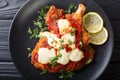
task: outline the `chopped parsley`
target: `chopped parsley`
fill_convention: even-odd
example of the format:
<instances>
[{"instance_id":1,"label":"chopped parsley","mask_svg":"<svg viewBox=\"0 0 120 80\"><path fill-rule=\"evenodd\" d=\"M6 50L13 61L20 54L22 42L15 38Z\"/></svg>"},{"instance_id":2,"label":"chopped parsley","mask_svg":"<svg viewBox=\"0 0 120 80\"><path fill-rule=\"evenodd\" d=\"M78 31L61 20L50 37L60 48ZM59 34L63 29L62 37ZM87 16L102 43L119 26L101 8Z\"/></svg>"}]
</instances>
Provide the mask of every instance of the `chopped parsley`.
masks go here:
<instances>
[{"instance_id":1,"label":"chopped parsley","mask_svg":"<svg viewBox=\"0 0 120 80\"><path fill-rule=\"evenodd\" d=\"M30 34L30 39L34 38L38 38L39 36L39 32L38 28L35 28L32 32L31 36Z\"/></svg>"},{"instance_id":2,"label":"chopped parsley","mask_svg":"<svg viewBox=\"0 0 120 80\"><path fill-rule=\"evenodd\" d=\"M32 49L31 48L27 48L28 52L28 58L31 57L31 53Z\"/></svg>"},{"instance_id":3,"label":"chopped parsley","mask_svg":"<svg viewBox=\"0 0 120 80\"><path fill-rule=\"evenodd\" d=\"M55 42L51 41L51 45L52 44Z\"/></svg>"},{"instance_id":4,"label":"chopped parsley","mask_svg":"<svg viewBox=\"0 0 120 80\"><path fill-rule=\"evenodd\" d=\"M38 28L42 28L43 23L39 21L33 21L34 25L40 27Z\"/></svg>"},{"instance_id":5,"label":"chopped parsley","mask_svg":"<svg viewBox=\"0 0 120 80\"><path fill-rule=\"evenodd\" d=\"M28 51L31 51L31 48L27 48Z\"/></svg>"},{"instance_id":6,"label":"chopped parsley","mask_svg":"<svg viewBox=\"0 0 120 80\"><path fill-rule=\"evenodd\" d=\"M44 70L40 73L42 75L48 72L48 69Z\"/></svg>"},{"instance_id":7,"label":"chopped parsley","mask_svg":"<svg viewBox=\"0 0 120 80\"><path fill-rule=\"evenodd\" d=\"M72 36L76 35L72 32L69 34Z\"/></svg>"},{"instance_id":8,"label":"chopped parsley","mask_svg":"<svg viewBox=\"0 0 120 80\"><path fill-rule=\"evenodd\" d=\"M69 14L70 13L75 9L76 9L76 8L75 4L71 4L69 5L67 10L64 11Z\"/></svg>"},{"instance_id":9,"label":"chopped parsley","mask_svg":"<svg viewBox=\"0 0 120 80\"><path fill-rule=\"evenodd\" d=\"M61 71L63 72L60 72L59 78L72 78L74 74L72 71L66 71L68 72Z\"/></svg>"},{"instance_id":10,"label":"chopped parsley","mask_svg":"<svg viewBox=\"0 0 120 80\"><path fill-rule=\"evenodd\" d=\"M72 28L72 32L70 33L72 37L73 35L74 37L76 30L76 28Z\"/></svg>"},{"instance_id":11,"label":"chopped parsley","mask_svg":"<svg viewBox=\"0 0 120 80\"><path fill-rule=\"evenodd\" d=\"M56 19L59 17L57 16L52 17L55 19Z\"/></svg>"},{"instance_id":12,"label":"chopped parsley","mask_svg":"<svg viewBox=\"0 0 120 80\"><path fill-rule=\"evenodd\" d=\"M81 40L79 43L82 48L83 44Z\"/></svg>"},{"instance_id":13,"label":"chopped parsley","mask_svg":"<svg viewBox=\"0 0 120 80\"><path fill-rule=\"evenodd\" d=\"M29 38L31 39L35 38L39 38L39 32L42 31L42 32L47 30L47 25L45 21L44 21L46 14L50 7L51 6L46 6L42 8L38 11L39 16L38 16L37 20L34 20L33 23L36 28L32 29L29 27L27 32L31 35L30 36Z\"/></svg>"},{"instance_id":14,"label":"chopped parsley","mask_svg":"<svg viewBox=\"0 0 120 80\"><path fill-rule=\"evenodd\" d=\"M90 64L92 61L92 59L90 59L84 64Z\"/></svg>"},{"instance_id":15,"label":"chopped parsley","mask_svg":"<svg viewBox=\"0 0 120 80\"><path fill-rule=\"evenodd\" d=\"M60 47L59 45L59 50L62 50L63 49L62 44Z\"/></svg>"},{"instance_id":16,"label":"chopped parsley","mask_svg":"<svg viewBox=\"0 0 120 80\"><path fill-rule=\"evenodd\" d=\"M56 66L57 64L57 60L61 57L63 56L61 54L55 57L53 57L50 59L50 63L52 68Z\"/></svg>"},{"instance_id":17,"label":"chopped parsley","mask_svg":"<svg viewBox=\"0 0 120 80\"><path fill-rule=\"evenodd\" d=\"M64 41L63 39L61 40L60 41L61 44L65 42Z\"/></svg>"},{"instance_id":18,"label":"chopped parsley","mask_svg":"<svg viewBox=\"0 0 120 80\"><path fill-rule=\"evenodd\" d=\"M27 32L30 34L32 34L32 31L30 27L29 27Z\"/></svg>"},{"instance_id":19,"label":"chopped parsley","mask_svg":"<svg viewBox=\"0 0 120 80\"><path fill-rule=\"evenodd\" d=\"M41 11L38 11L39 15L45 18L46 14L50 7L51 6L44 6L44 7L39 10Z\"/></svg>"},{"instance_id":20,"label":"chopped parsley","mask_svg":"<svg viewBox=\"0 0 120 80\"><path fill-rule=\"evenodd\" d=\"M68 40L68 44L72 44L72 42L69 38Z\"/></svg>"},{"instance_id":21,"label":"chopped parsley","mask_svg":"<svg viewBox=\"0 0 120 80\"><path fill-rule=\"evenodd\" d=\"M76 28L72 28L72 32L76 32Z\"/></svg>"},{"instance_id":22,"label":"chopped parsley","mask_svg":"<svg viewBox=\"0 0 120 80\"><path fill-rule=\"evenodd\" d=\"M30 58L31 57L31 53L28 53L28 56L26 57Z\"/></svg>"}]
</instances>

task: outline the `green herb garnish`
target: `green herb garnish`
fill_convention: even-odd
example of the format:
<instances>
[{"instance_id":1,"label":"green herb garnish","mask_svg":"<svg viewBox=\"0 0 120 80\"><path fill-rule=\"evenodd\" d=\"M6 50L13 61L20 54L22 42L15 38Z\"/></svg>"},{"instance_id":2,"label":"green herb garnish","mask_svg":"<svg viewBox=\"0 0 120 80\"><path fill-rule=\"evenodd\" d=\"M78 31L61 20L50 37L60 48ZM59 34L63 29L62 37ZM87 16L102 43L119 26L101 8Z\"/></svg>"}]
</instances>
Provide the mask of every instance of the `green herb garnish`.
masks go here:
<instances>
[{"instance_id":1,"label":"green herb garnish","mask_svg":"<svg viewBox=\"0 0 120 80\"><path fill-rule=\"evenodd\" d=\"M42 28L43 23L39 21L33 21L34 25L40 27L38 28Z\"/></svg>"},{"instance_id":2,"label":"green herb garnish","mask_svg":"<svg viewBox=\"0 0 120 80\"><path fill-rule=\"evenodd\" d=\"M41 32L43 32L47 30L47 27L43 27L42 29L41 27Z\"/></svg>"},{"instance_id":3,"label":"green herb garnish","mask_svg":"<svg viewBox=\"0 0 120 80\"><path fill-rule=\"evenodd\" d=\"M35 28L32 32L31 37L30 35L30 39L34 38L38 38L39 36L39 32L38 28Z\"/></svg>"},{"instance_id":4,"label":"green herb garnish","mask_svg":"<svg viewBox=\"0 0 120 80\"><path fill-rule=\"evenodd\" d=\"M60 39L60 43L64 43L64 42L63 38L61 41Z\"/></svg>"},{"instance_id":5,"label":"green herb garnish","mask_svg":"<svg viewBox=\"0 0 120 80\"><path fill-rule=\"evenodd\" d=\"M51 45L52 44L55 42L51 41Z\"/></svg>"},{"instance_id":6,"label":"green herb garnish","mask_svg":"<svg viewBox=\"0 0 120 80\"><path fill-rule=\"evenodd\" d=\"M31 53L32 49L31 48L27 48L27 49L29 53L28 54L28 58L31 57Z\"/></svg>"},{"instance_id":7,"label":"green herb garnish","mask_svg":"<svg viewBox=\"0 0 120 80\"><path fill-rule=\"evenodd\" d=\"M81 40L79 43L82 48L83 44Z\"/></svg>"},{"instance_id":8,"label":"green herb garnish","mask_svg":"<svg viewBox=\"0 0 120 80\"><path fill-rule=\"evenodd\" d=\"M72 36L76 35L72 32L69 34Z\"/></svg>"},{"instance_id":9,"label":"green herb garnish","mask_svg":"<svg viewBox=\"0 0 120 80\"><path fill-rule=\"evenodd\" d=\"M44 70L40 73L42 75L48 72L48 69Z\"/></svg>"},{"instance_id":10,"label":"green herb garnish","mask_svg":"<svg viewBox=\"0 0 120 80\"><path fill-rule=\"evenodd\" d=\"M31 53L28 53L28 56L26 57L30 58L31 57Z\"/></svg>"},{"instance_id":11,"label":"green herb garnish","mask_svg":"<svg viewBox=\"0 0 120 80\"><path fill-rule=\"evenodd\" d=\"M90 64L92 61L92 59L90 59L84 64Z\"/></svg>"},{"instance_id":12,"label":"green herb garnish","mask_svg":"<svg viewBox=\"0 0 120 80\"><path fill-rule=\"evenodd\" d=\"M28 51L31 51L31 48L27 48Z\"/></svg>"},{"instance_id":13,"label":"green herb garnish","mask_svg":"<svg viewBox=\"0 0 120 80\"><path fill-rule=\"evenodd\" d=\"M61 71L63 72L60 72L59 78L72 78L74 74L72 71L66 71L68 72Z\"/></svg>"},{"instance_id":14,"label":"green herb garnish","mask_svg":"<svg viewBox=\"0 0 120 80\"><path fill-rule=\"evenodd\" d=\"M55 19L56 19L59 17L57 16L52 17Z\"/></svg>"},{"instance_id":15,"label":"green herb garnish","mask_svg":"<svg viewBox=\"0 0 120 80\"><path fill-rule=\"evenodd\" d=\"M72 32L76 32L76 28L72 28Z\"/></svg>"},{"instance_id":16,"label":"green herb garnish","mask_svg":"<svg viewBox=\"0 0 120 80\"><path fill-rule=\"evenodd\" d=\"M77 9L76 8L75 4L70 4L67 10L64 11L69 14L70 13L71 13L73 9Z\"/></svg>"},{"instance_id":17,"label":"green herb garnish","mask_svg":"<svg viewBox=\"0 0 120 80\"><path fill-rule=\"evenodd\" d=\"M56 66L57 64L57 60L61 57L63 56L61 54L55 57L53 57L50 59L50 63L52 68Z\"/></svg>"},{"instance_id":18,"label":"green herb garnish","mask_svg":"<svg viewBox=\"0 0 120 80\"><path fill-rule=\"evenodd\" d=\"M68 40L68 44L72 44L72 42L69 38Z\"/></svg>"},{"instance_id":19,"label":"green herb garnish","mask_svg":"<svg viewBox=\"0 0 120 80\"><path fill-rule=\"evenodd\" d=\"M44 7L39 10L41 11L38 11L38 12L40 16L45 18L46 14L50 7L51 6L44 6Z\"/></svg>"},{"instance_id":20,"label":"green herb garnish","mask_svg":"<svg viewBox=\"0 0 120 80\"><path fill-rule=\"evenodd\" d=\"M59 50L62 50L63 49L61 44L59 47Z\"/></svg>"},{"instance_id":21,"label":"green herb garnish","mask_svg":"<svg viewBox=\"0 0 120 80\"><path fill-rule=\"evenodd\" d=\"M32 34L32 31L30 27L29 27L27 32L30 34Z\"/></svg>"},{"instance_id":22,"label":"green herb garnish","mask_svg":"<svg viewBox=\"0 0 120 80\"><path fill-rule=\"evenodd\" d=\"M30 35L30 39L37 38L39 38L39 32L42 31L42 32L47 30L47 25L44 20L47 12L49 10L49 6L44 6L46 7L41 8L39 12L38 10L39 15L37 19L38 20L34 20L33 23L36 28L33 29L33 30L30 28L28 28L28 32Z\"/></svg>"}]
</instances>

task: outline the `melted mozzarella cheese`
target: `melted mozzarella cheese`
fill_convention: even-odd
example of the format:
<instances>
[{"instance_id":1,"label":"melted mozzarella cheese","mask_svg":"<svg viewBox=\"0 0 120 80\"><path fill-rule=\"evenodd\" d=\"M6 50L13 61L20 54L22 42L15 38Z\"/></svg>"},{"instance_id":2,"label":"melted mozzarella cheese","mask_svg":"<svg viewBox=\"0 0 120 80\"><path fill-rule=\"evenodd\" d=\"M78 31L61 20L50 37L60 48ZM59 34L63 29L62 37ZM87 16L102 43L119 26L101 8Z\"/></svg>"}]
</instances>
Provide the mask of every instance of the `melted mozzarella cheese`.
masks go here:
<instances>
[{"instance_id":1,"label":"melted mozzarella cheese","mask_svg":"<svg viewBox=\"0 0 120 80\"><path fill-rule=\"evenodd\" d=\"M61 38L63 41L64 39L64 44L69 44L69 42L70 40L73 44L75 41L75 36L73 35L70 34L72 33L68 33L64 34Z\"/></svg>"},{"instance_id":2,"label":"melted mozzarella cheese","mask_svg":"<svg viewBox=\"0 0 120 80\"><path fill-rule=\"evenodd\" d=\"M47 37L48 43L49 45L55 48L59 48L60 42L59 43L60 39L57 37L58 36L54 34L46 31L47 32L41 32L40 35L43 36Z\"/></svg>"},{"instance_id":3,"label":"melted mozzarella cheese","mask_svg":"<svg viewBox=\"0 0 120 80\"><path fill-rule=\"evenodd\" d=\"M46 37L47 39L48 44L54 48L54 49L50 49L50 50L47 48L40 48L38 52L38 62L43 63L41 64L46 64L50 62L50 58L57 56L55 55L57 54L61 54L62 56L58 58L57 63L64 65L68 64L70 60L73 61L80 61L84 56L82 51L76 48L75 43L74 45L75 41L75 35L71 35L71 33L69 32L65 32L70 30L73 28L71 27L70 26L70 22L66 19L61 19L59 20L58 21L58 25L61 36L62 34L61 38L58 38L57 35L47 31L43 32L40 32L40 34L42 37ZM59 51L59 47L60 48L62 44L62 46L66 45L67 43L69 48L70 47L72 50L71 52L67 52L66 49L63 49ZM56 53L55 50L56 49L58 49L58 50ZM64 42L61 42L62 41Z\"/></svg>"},{"instance_id":4,"label":"melted mozzarella cheese","mask_svg":"<svg viewBox=\"0 0 120 80\"><path fill-rule=\"evenodd\" d=\"M50 50L47 48L40 48L38 51L38 62L44 64L46 64L50 62L50 58L55 57L56 56L55 51L54 49L50 49Z\"/></svg>"},{"instance_id":5,"label":"melted mozzarella cheese","mask_svg":"<svg viewBox=\"0 0 120 80\"><path fill-rule=\"evenodd\" d=\"M60 34L63 34L67 32L65 31L71 30L72 27L70 27L70 22L66 19L62 19L58 20L58 25Z\"/></svg>"},{"instance_id":6,"label":"melted mozzarella cheese","mask_svg":"<svg viewBox=\"0 0 120 80\"><path fill-rule=\"evenodd\" d=\"M84 57L83 52L76 48L77 49L73 49L70 53L69 58L71 61L79 61Z\"/></svg>"},{"instance_id":7,"label":"melted mozzarella cheese","mask_svg":"<svg viewBox=\"0 0 120 80\"><path fill-rule=\"evenodd\" d=\"M57 63L59 63L63 65L66 65L69 61L69 53L67 53L65 49L64 49L60 51L61 56L62 55L57 61Z\"/></svg>"}]
</instances>

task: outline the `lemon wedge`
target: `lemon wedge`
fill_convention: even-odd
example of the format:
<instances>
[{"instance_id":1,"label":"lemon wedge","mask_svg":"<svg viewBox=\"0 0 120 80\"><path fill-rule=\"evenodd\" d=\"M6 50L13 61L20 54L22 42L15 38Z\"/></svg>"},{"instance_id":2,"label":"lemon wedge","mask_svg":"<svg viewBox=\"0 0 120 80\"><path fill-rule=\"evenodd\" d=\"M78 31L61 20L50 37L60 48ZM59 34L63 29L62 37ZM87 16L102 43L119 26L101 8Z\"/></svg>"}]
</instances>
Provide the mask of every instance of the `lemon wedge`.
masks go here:
<instances>
[{"instance_id":1,"label":"lemon wedge","mask_svg":"<svg viewBox=\"0 0 120 80\"><path fill-rule=\"evenodd\" d=\"M97 33L93 34L94 33L90 33L91 37L91 43L95 45L101 45L105 43L107 41L108 37L108 32L104 26L102 29L102 30Z\"/></svg>"},{"instance_id":2,"label":"lemon wedge","mask_svg":"<svg viewBox=\"0 0 120 80\"><path fill-rule=\"evenodd\" d=\"M96 33L102 30L103 26L103 19L102 18L98 13L94 12L89 12L83 16L83 24L86 30L90 33Z\"/></svg>"}]
</instances>

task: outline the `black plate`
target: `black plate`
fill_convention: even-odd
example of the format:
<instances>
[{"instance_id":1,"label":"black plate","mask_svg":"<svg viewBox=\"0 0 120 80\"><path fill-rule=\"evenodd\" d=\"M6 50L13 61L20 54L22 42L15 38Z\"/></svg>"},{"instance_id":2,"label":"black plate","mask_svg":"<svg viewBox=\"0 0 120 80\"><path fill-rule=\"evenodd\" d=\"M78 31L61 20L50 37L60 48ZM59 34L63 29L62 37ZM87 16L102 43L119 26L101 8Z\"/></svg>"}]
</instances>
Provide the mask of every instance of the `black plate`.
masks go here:
<instances>
[{"instance_id":1,"label":"black plate","mask_svg":"<svg viewBox=\"0 0 120 80\"><path fill-rule=\"evenodd\" d=\"M30 58L27 57L28 53L26 49L28 47L34 47L36 43L37 39L30 40L29 37L29 35L27 33L28 27L33 27L33 20L35 20L36 19L38 15L37 13L40 8L46 5L50 5L53 4L59 8L61 8L66 9L70 3L73 3L77 5L80 3L81 3L85 4L87 8L87 12L89 11L93 11L97 12L103 17L104 21L104 25L107 29L109 33L109 37L107 42L104 45L100 46L94 46L96 54L95 52L95 55L94 60L91 64L86 66L82 69L78 71L76 71L74 77L68 80L94 80L98 78L103 71L107 65L110 59L112 53L113 45L113 35L112 28L110 22L107 17L103 10L96 4L94 0L58 0L30 0L23 6L17 14L15 18L14 19L13 23L11 27L10 36L9 43L10 41L10 49L12 57L16 66L23 76L28 80L59 80L57 74L50 74L48 73L44 75L40 75L40 70L35 69L33 65L31 63Z\"/></svg>"}]
</instances>

